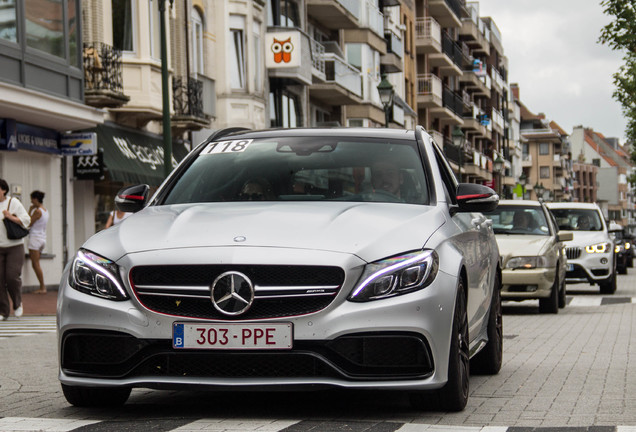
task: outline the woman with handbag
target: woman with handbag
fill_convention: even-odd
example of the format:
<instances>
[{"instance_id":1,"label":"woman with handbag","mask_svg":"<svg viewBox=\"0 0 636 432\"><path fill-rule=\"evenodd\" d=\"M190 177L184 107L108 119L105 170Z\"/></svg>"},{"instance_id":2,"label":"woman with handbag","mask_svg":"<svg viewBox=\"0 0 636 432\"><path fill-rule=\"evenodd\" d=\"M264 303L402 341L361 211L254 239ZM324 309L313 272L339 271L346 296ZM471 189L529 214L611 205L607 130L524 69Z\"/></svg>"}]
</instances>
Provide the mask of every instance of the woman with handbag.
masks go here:
<instances>
[{"instance_id":1,"label":"woman with handbag","mask_svg":"<svg viewBox=\"0 0 636 432\"><path fill-rule=\"evenodd\" d=\"M30 217L20 201L7 195L9 191L8 183L4 179L0 179L0 209L2 213L4 228L0 227L0 321L6 320L10 314L10 299L13 305L14 315L19 318L23 313L21 291L22 286L21 273L25 257L24 246L22 238L9 238L16 236L8 233L11 229L7 227L7 222L14 222L17 226L17 231L28 226L30 222Z\"/></svg>"}]
</instances>

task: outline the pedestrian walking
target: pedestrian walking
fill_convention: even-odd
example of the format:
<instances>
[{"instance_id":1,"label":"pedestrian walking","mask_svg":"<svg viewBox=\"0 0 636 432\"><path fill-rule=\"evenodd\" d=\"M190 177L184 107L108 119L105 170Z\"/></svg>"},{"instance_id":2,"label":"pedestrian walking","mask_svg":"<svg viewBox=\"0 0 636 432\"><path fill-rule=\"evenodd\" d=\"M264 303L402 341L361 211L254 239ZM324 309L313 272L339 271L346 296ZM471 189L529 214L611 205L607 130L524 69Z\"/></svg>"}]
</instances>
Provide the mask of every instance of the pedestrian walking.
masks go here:
<instances>
[{"instance_id":1,"label":"pedestrian walking","mask_svg":"<svg viewBox=\"0 0 636 432\"><path fill-rule=\"evenodd\" d=\"M105 226L105 228L108 228L114 225L118 224L132 214L132 213L120 211L121 210L113 210L110 214Z\"/></svg>"},{"instance_id":2,"label":"pedestrian walking","mask_svg":"<svg viewBox=\"0 0 636 432\"><path fill-rule=\"evenodd\" d=\"M33 269L39 282L40 288L34 292L37 294L44 294L47 290L44 280L43 273L40 263L41 254L44 249L46 242L46 235L47 223L49 219L49 211L43 206L44 192L36 190L31 193L31 206L29 210L29 214L31 218L29 228L30 228L28 244L29 255Z\"/></svg>"},{"instance_id":3,"label":"pedestrian walking","mask_svg":"<svg viewBox=\"0 0 636 432\"><path fill-rule=\"evenodd\" d=\"M22 286L21 272L24 261L24 245L22 239L9 239L5 228L0 227L0 321L5 320L9 317L12 302L15 316L20 317L23 313L21 290ZM8 196L9 190L8 184L4 179L0 179L0 209L2 212L2 219L8 219L26 228L30 222L29 216L19 199Z\"/></svg>"}]
</instances>

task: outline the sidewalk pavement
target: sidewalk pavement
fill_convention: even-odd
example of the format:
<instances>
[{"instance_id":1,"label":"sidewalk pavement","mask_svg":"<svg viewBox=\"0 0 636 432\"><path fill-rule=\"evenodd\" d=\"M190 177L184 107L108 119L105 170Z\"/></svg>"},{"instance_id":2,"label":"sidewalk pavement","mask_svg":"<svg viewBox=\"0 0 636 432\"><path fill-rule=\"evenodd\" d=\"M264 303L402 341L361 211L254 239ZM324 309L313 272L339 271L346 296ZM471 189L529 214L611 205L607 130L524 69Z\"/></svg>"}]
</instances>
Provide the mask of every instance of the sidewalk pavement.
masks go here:
<instances>
[{"instance_id":1,"label":"sidewalk pavement","mask_svg":"<svg viewBox=\"0 0 636 432\"><path fill-rule=\"evenodd\" d=\"M22 299L24 316L51 315L55 315L58 290L52 290L49 288L45 294L37 294L34 292L22 292Z\"/></svg>"}]
</instances>

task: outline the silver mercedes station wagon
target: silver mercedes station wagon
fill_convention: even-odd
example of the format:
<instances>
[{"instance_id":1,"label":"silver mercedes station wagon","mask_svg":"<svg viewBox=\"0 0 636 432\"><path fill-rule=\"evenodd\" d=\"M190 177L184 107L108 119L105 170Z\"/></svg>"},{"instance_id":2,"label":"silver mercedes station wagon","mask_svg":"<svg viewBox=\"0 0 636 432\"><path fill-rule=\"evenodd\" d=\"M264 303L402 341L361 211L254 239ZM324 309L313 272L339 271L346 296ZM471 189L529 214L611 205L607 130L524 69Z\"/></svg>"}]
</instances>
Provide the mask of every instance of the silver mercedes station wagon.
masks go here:
<instances>
[{"instance_id":1,"label":"silver mercedes station wagon","mask_svg":"<svg viewBox=\"0 0 636 432\"><path fill-rule=\"evenodd\" d=\"M191 152L150 198L148 185L123 188L115 199L118 208L136 213L113 227L95 234L82 246L64 272L58 299L59 376L66 399L75 406L122 405L128 398L132 388L232 390L312 389L335 388L407 391L416 409L463 410L469 395L469 373L497 374L502 362L501 272L498 249L490 222L482 213L495 209L499 198L488 186L458 183L441 149L420 126L415 130L369 129L294 129L255 131L220 130Z\"/></svg>"}]
</instances>

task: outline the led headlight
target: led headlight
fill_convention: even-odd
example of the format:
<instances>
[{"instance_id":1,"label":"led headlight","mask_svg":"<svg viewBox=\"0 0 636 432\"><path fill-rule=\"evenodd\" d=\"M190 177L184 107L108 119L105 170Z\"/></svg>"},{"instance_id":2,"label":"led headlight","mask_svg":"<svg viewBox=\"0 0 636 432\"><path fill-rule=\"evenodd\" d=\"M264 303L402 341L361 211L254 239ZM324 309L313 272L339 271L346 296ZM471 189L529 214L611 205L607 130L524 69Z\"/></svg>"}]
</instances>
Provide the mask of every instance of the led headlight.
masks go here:
<instances>
[{"instance_id":1,"label":"led headlight","mask_svg":"<svg viewBox=\"0 0 636 432\"><path fill-rule=\"evenodd\" d=\"M590 254L595 253L606 253L610 251L611 249L611 244L609 243L598 243L600 244L589 245L585 247L586 252Z\"/></svg>"},{"instance_id":2,"label":"led headlight","mask_svg":"<svg viewBox=\"0 0 636 432\"><path fill-rule=\"evenodd\" d=\"M119 277L118 267L114 262L86 250L79 250L72 264L69 275L69 282L70 286L79 291L100 297L113 300L126 300L128 296Z\"/></svg>"},{"instance_id":3,"label":"led headlight","mask_svg":"<svg viewBox=\"0 0 636 432\"><path fill-rule=\"evenodd\" d=\"M616 244L618 245L615 245L615 250L614 248L615 253L618 253L622 251L624 246Z\"/></svg>"},{"instance_id":4,"label":"led headlight","mask_svg":"<svg viewBox=\"0 0 636 432\"><path fill-rule=\"evenodd\" d=\"M513 269L529 269L550 267L547 258L543 256L524 256L520 257L513 257L508 260L506 264L506 268Z\"/></svg>"},{"instance_id":5,"label":"led headlight","mask_svg":"<svg viewBox=\"0 0 636 432\"><path fill-rule=\"evenodd\" d=\"M394 257L369 264L365 268L359 283L350 295L349 300L358 302L382 299L415 291L424 288L432 283L437 274L439 261L437 253L432 250L425 250Z\"/></svg>"},{"instance_id":6,"label":"led headlight","mask_svg":"<svg viewBox=\"0 0 636 432\"><path fill-rule=\"evenodd\" d=\"M631 245L630 242L625 242L624 246L626 250L630 249Z\"/></svg>"}]
</instances>

